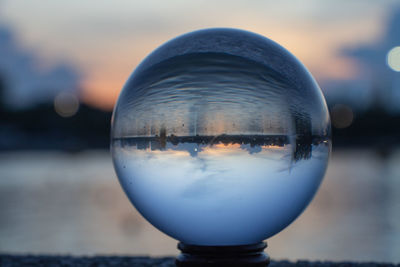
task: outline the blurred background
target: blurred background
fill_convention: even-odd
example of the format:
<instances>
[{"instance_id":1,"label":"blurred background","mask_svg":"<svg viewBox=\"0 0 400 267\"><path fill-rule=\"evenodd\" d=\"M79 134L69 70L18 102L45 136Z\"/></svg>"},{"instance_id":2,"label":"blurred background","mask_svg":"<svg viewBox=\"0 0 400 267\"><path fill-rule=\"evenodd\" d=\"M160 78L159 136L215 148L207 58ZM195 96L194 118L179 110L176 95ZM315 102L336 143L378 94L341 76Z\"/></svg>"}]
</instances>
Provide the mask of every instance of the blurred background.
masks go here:
<instances>
[{"instance_id":1,"label":"blurred background","mask_svg":"<svg viewBox=\"0 0 400 267\"><path fill-rule=\"evenodd\" d=\"M343 260L400 262L400 4L395 0L368 1L364 0L252 1L126 1L104 1L0 0L0 253L14 253L92 255L96 254L163 255L177 255L176 241L162 234L143 219L131 205L119 186L108 151L111 111L122 86L134 69L147 54L166 41L185 32L211 27L234 27L256 32L281 44L301 60L316 78L326 97L333 123L333 152L328 170L320 190L306 211L289 227L268 241L268 253L275 259Z\"/></svg>"}]
</instances>

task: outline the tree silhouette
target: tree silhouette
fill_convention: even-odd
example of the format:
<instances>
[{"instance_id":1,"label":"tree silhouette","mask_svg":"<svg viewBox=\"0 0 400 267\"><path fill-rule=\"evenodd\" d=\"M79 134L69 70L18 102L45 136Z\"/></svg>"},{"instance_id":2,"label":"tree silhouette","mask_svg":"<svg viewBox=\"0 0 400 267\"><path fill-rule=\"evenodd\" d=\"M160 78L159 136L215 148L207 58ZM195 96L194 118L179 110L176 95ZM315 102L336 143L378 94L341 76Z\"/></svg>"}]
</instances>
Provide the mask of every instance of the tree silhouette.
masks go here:
<instances>
[{"instance_id":1,"label":"tree silhouette","mask_svg":"<svg viewBox=\"0 0 400 267\"><path fill-rule=\"evenodd\" d=\"M5 82L3 77L0 72L0 112L2 112L4 110L5 100L4 101L5 97Z\"/></svg>"}]
</instances>

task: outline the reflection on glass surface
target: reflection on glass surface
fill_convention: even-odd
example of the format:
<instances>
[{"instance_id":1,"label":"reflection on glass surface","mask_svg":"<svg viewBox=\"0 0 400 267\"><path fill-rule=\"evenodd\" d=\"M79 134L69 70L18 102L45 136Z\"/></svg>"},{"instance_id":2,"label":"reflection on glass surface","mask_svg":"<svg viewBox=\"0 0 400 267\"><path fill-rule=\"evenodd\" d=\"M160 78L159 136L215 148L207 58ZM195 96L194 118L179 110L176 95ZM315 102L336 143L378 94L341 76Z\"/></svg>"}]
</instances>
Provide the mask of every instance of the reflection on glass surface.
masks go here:
<instances>
[{"instance_id":1,"label":"reflection on glass surface","mask_svg":"<svg viewBox=\"0 0 400 267\"><path fill-rule=\"evenodd\" d=\"M112 151L115 167L121 184L131 201L147 220L167 234L188 244L207 245L235 245L256 243L280 231L294 220L308 204L317 190L326 168L330 147L330 122L325 102L318 86L304 67L290 53L268 39L248 32L230 29L214 29L194 32L177 38L162 46L145 59L132 75L123 89L113 114L112 137Z\"/></svg>"},{"instance_id":2,"label":"reflection on glass surface","mask_svg":"<svg viewBox=\"0 0 400 267\"><path fill-rule=\"evenodd\" d=\"M329 144L322 143L301 148L302 153L295 153L292 145L286 144L276 136L277 144L267 142L261 145L250 143L224 143L220 142L210 145L206 143L182 142L174 144L168 141L164 143L156 138L115 139L113 143L113 151L116 169L122 185L130 199L146 219L153 223L156 227L175 238L184 242L208 245L251 244L268 237L281 230L297 217L310 200L317 188L326 166ZM300 154L302 158L295 158Z\"/></svg>"}]
</instances>

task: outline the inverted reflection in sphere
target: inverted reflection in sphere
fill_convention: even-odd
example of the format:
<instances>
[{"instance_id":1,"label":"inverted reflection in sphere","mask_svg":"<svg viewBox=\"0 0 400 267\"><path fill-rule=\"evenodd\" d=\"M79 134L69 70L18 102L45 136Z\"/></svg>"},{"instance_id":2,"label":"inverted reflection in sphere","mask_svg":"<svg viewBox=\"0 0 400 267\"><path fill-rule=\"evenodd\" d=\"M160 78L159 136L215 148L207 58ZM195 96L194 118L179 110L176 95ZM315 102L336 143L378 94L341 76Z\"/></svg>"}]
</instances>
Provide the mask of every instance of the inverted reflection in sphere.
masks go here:
<instances>
[{"instance_id":1,"label":"inverted reflection in sphere","mask_svg":"<svg viewBox=\"0 0 400 267\"><path fill-rule=\"evenodd\" d=\"M302 64L286 50L267 38L245 31L230 29L209 29L186 34L168 42L149 55L137 68L124 86L113 114L112 135L112 153L115 167L121 184L132 203L146 219L163 232L187 244L202 245L241 245L257 243L275 234L291 223L305 208L317 190L325 171L330 150L330 123L325 101L317 84Z\"/></svg>"}]
</instances>

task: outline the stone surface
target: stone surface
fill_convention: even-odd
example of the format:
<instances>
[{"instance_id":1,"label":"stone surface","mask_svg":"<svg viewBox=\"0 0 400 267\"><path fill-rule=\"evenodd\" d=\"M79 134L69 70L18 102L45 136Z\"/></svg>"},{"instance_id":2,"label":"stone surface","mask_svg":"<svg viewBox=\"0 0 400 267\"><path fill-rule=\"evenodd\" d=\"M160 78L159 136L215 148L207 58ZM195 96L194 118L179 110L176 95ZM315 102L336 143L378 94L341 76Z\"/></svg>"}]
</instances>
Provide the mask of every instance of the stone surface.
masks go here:
<instances>
[{"instance_id":1,"label":"stone surface","mask_svg":"<svg viewBox=\"0 0 400 267\"><path fill-rule=\"evenodd\" d=\"M57 256L30 256L0 255L0 267L29 266L35 267L38 266L43 266L56 267L61 266L65 267L69 266L86 267L95 267L118 266L124 267L161 266L159 267L175 266L173 257L158 258L144 257L103 256L85 257ZM321 262L299 261L295 262L283 261L271 261L269 267L400 267L400 264L380 263L367 263L345 262Z\"/></svg>"}]
</instances>

